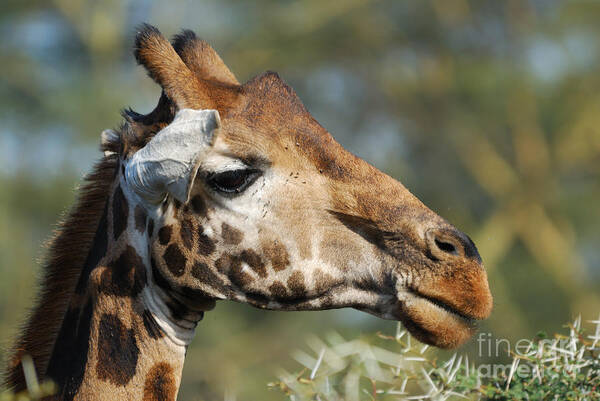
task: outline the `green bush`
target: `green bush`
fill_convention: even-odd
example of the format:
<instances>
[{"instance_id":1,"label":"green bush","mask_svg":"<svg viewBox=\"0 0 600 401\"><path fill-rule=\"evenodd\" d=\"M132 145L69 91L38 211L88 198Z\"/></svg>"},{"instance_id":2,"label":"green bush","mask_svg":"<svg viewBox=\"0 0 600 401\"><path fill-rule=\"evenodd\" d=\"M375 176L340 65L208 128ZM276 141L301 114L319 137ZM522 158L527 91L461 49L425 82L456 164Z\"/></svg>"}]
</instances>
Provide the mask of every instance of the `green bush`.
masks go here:
<instances>
[{"instance_id":1,"label":"green bush","mask_svg":"<svg viewBox=\"0 0 600 401\"><path fill-rule=\"evenodd\" d=\"M469 362L468 357L455 354L447 361L437 361L434 351L412 339L399 325L395 336L386 336L379 333L368 338L347 341L337 334L330 334L325 341L313 337L307 342L315 355L299 351L293 356L305 368L298 373L292 374L282 371L277 382L269 383L270 387L282 391L293 401L312 400L327 401L392 400L444 400L459 399L482 400L600 400L600 319L591 322L595 327L592 335L586 334L579 317L573 324L568 325L569 331L567 335L556 334L551 340L541 333L533 340L527 340L522 353L513 353L512 363L501 373L494 375Z\"/></svg>"}]
</instances>

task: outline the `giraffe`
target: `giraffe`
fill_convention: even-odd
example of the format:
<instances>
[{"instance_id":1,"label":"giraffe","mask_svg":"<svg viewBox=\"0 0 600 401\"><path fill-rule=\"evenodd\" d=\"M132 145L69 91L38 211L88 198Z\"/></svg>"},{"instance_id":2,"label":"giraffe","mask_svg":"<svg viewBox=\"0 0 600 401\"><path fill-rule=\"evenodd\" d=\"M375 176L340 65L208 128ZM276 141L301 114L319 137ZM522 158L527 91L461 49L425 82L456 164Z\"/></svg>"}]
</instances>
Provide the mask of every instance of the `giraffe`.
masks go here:
<instances>
[{"instance_id":1,"label":"giraffe","mask_svg":"<svg viewBox=\"0 0 600 401\"><path fill-rule=\"evenodd\" d=\"M30 354L40 377L53 380L59 388L54 400L175 400L187 348L204 313L212 309L217 300L231 300L270 310L316 310L350 307L384 318L401 321L418 340L443 348L458 347L474 333L476 322L489 316L493 305L486 275L479 253L471 239L425 206L400 183L342 148L305 108L295 93L277 74L269 71L241 85L209 44L185 29L170 42L154 27L144 23L137 32L134 53L137 60L163 89L156 108L146 115L125 109L123 123L118 129L103 131L101 146L104 155L81 190L78 201L51 244L41 284L40 296L9 359L5 383L16 391L25 388L20 358Z\"/></svg>"}]
</instances>

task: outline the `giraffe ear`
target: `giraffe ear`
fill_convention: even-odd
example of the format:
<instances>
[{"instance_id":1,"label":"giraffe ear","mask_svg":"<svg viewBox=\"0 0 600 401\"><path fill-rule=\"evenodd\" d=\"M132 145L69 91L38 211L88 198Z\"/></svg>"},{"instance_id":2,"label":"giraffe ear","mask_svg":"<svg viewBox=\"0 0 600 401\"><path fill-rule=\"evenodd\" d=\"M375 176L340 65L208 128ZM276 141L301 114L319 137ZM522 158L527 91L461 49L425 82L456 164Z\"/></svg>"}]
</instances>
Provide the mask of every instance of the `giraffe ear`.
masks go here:
<instances>
[{"instance_id":1,"label":"giraffe ear","mask_svg":"<svg viewBox=\"0 0 600 401\"><path fill-rule=\"evenodd\" d=\"M126 163L125 176L127 183L132 189L148 206L157 205L169 194L182 203L186 203L199 166L200 159L204 151L213 145L217 130L221 125L218 110L203 110L181 109L175 116L173 122L159 132L141 149L134 154Z\"/></svg>"}]
</instances>

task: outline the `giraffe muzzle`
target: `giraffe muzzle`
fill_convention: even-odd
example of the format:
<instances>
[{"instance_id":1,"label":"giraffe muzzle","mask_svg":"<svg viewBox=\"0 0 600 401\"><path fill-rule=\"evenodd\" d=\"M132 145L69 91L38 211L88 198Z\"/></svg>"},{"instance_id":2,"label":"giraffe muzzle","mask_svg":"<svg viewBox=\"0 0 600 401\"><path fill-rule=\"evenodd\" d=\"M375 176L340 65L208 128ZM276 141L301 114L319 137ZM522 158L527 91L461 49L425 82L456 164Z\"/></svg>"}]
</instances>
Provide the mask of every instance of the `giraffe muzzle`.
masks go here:
<instances>
[{"instance_id":1,"label":"giraffe muzzle","mask_svg":"<svg viewBox=\"0 0 600 401\"><path fill-rule=\"evenodd\" d=\"M429 273L399 291L396 314L405 324L415 337L427 343L443 348L455 348L469 339L475 333L477 320L486 319L491 313L493 303L486 272L476 247L469 237L456 229L444 227L440 229L430 229L425 232L426 255L431 259L433 268Z\"/></svg>"}]
</instances>

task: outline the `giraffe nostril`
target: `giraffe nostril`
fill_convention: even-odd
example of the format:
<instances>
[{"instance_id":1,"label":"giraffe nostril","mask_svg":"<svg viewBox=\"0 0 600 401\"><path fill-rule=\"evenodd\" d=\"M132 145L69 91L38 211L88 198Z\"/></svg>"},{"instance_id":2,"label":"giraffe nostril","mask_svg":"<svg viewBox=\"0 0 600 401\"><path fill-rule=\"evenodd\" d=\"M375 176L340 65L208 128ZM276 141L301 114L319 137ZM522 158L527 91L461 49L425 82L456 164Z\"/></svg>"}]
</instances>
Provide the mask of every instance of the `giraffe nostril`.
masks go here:
<instances>
[{"instance_id":1,"label":"giraffe nostril","mask_svg":"<svg viewBox=\"0 0 600 401\"><path fill-rule=\"evenodd\" d=\"M434 241L438 248L442 251L446 253L454 255L458 255L458 251L455 245L449 242L442 240L436 238Z\"/></svg>"},{"instance_id":2,"label":"giraffe nostril","mask_svg":"<svg viewBox=\"0 0 600 401\"><path fill-rule=\"evenodd\" d=\"M442 228L440 229L431 229L426 232L427 249L429 254L436 259L444 259L458 257L464 257L475 260L480 263L481 259L477 250L474 244L467 235L455 229Z\"/></svg>"}]
</instances>

